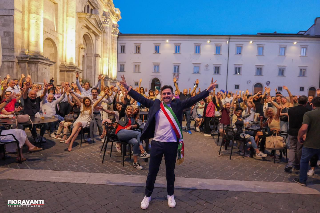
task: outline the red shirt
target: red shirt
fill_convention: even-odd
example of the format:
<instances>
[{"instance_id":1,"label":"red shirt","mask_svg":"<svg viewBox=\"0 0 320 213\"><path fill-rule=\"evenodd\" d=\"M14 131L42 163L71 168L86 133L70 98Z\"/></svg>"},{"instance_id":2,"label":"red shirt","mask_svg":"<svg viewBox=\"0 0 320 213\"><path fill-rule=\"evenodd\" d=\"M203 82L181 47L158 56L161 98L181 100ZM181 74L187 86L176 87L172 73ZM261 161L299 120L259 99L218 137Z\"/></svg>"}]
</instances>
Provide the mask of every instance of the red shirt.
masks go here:
<instances>
[{"instance_id":1,"label":"red shirt","mask_svg":"<svg viewBox=\"0 0 320 213\"><path fill-rule=\"evenodd\" d=\"M15 110L15 103L18 101L16 99L12 99L11 102L10 102L6 105L4 109L8 112L11 112ZM4 99L3 103L5 101Z\"/></svg>"},{"instance_id":2,"label":"red shirt","mask_svg":"<svg viewBox=\"0 0 320 213\"><path fill-rule=\"evenodd\" d=\"M128 124L124 127L120 125L118 125L118 126L115 133L117 134L120 130L125 129L130 126L131 126L131 119L129 119Z\"/></svg>"}]
</instances>

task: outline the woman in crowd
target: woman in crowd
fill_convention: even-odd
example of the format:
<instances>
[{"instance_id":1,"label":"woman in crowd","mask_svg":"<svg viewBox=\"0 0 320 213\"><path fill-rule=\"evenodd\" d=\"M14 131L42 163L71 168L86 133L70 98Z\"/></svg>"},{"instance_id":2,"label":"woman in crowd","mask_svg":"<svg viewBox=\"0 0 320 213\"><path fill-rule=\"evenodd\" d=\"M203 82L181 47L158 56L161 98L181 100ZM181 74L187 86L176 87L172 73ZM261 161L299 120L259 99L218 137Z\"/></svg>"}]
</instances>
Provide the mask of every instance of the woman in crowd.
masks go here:
<instances>
[{"instance_id":1,"label":"woman in crowd","mask_svg":"<svg viewBox=\"0 0 320 213\"><path fill-rule=\"evenodd\" d=\"M156 98L156 97L153 90L149 90L149 97L147 97L151 100L155 100Z\"/></svg>"},{"instance_id":2,"label":"woman in crowd","mask_svg":"<svg viewBox=\"0 0 320 213\"><path fill-rule=\"evenodd\" d=\"M80 107L81 112L78 118L77 119L73 124L73 129L71 134L67 140L64 142L69 145L67 150L70 151L68 152L72 151L72 146L80 131L84 128L89 126L92 118L93 109L96 107L107 94L106 92L104 96L103 96L97 101L93 104L92 103L91 99L87 97L83 98L83 102L81 103L79 99L74 95L74 92L69 89L69 91L68 91L72 96L75 101L79 103L77 104L82 106Z\"/></svg>"},{"instance_id":3,"label":"woman in crowd","mask_svg":"<svg viewBox=\"0 0 320 213\"><path fill-rule=\"evenodd\" d=\"M135 130L139 128L139 124L136 121L135 117L133 117L133 107L131 106L127 106L126 109L126 113L124 117L120 118L118 125L116 129L116 134L119 140L122 141L126 142L132 145L133 147L133 167L140 170L142 169L142 167L138 162L139 148L141 153L139 158L147 158L151 156L144 150L140 139L141 135L141 131L137 131Z\"/></svg>"},{"instance_id":4,"label":"woman in crowd","mask_svg":"<svg viewBox=\"0 0 320 213\"><path fill-rule=\"evenodd\" d=\"M244 127L244 121L242 117L243 109L238 107L235 111L235 114L236 118L232 124L232 125L236 130L235 136L235 140L246 140L250 146L252 146L256 153L256 157L267 157L267 154L262 153L258 148L256 143L253 137L247 134L245 134Z\"/></svg>"},{"instance_id":5,"label":"woman in crowd","mask_svg":"<svg viewBox=\"0 0 320 213\"><path fill-rule=\"evenodd\" d=\"M214 119L215 111L215 106L212 100L212 96L208 96L206 99L206 104L203 112L204 124L204 136L211 136L210 122L213 117Z\"/></svg>"}]
</instances>

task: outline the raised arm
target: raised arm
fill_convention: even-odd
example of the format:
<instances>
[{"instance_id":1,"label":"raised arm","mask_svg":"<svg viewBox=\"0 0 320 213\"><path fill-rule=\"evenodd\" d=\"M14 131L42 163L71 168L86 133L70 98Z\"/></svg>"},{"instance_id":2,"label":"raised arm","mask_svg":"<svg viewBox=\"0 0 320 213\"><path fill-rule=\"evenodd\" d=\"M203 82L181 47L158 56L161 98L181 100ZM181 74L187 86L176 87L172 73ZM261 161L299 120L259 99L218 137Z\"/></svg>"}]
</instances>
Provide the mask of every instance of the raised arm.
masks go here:
<instances>
[{"instance_id":1,"label":"raised arm","mask_svg":"<svg viewBox=\"0 0 320 213\"><path fill-rule=\"evenodd\" d=\"M177 79L175 78L173 79L174 85L175 87L179 95L180 95L180 91L177 83Z\"/></svg>"},{"instance_id":2,"label":"raised arm","mask_svg":"<svg viewBox=\"0 0 320 213\"><path fill-rule=\"evenodd\" d=\"M146 98L137 92L133 90L131 86L129 87L126 82L124 75L122 77L121 75L122 81L120 82L122 86L126 89L127 89L128 93L128 95L129 95L134 99L140 103L144 106L148 108L149 108L153 105L154 101L152 100L150 100Z\"/></svg>"},{"instance_id":3,"label":"raised arm","mask_svg":"<svg viewBox=\"0 0 320 213\"><path fill-rule=\"evenodd\" d=\"M81 93L83 93L84 90L81 86L80 82L79 81L79 74L77 71L76 76L76 84Z\"/></svg>"},{"instance_id":4,"label":"raised arm","mask_svg":"<svg viewBox=\"0 0 320 213\"><path fill-rule=\"evenodd\" d=\"M93 108L95 108L105 97L108 93L106 91L105 94L101 97L100 98L100 99L93 104Z\"/></svg>"},{"instance_id":5,"label":"raised arm","mask_svg":"<svg viewBox=\"0 0 320 213\"><path fill-rule=\"evenodd\" d=\"M289 89L287 88L289 87L283 86L283 90L284 88L288 93L290 99L290 103L293 104L293 96Z\"/></svg>"},{"instance_id":6,"label":"raised arm","mask_svg":"<svg viewBox=\"0 0 320 213\"><path fill-rule=\"evenodd\" d=\"M48 84L46 84L45 83L44 88L42 95L41 94L40 98L42 101L45 96L48 90Z\"/></svg>"},{"instance_id":7,"label":"raised arm","mask_svg":"<svg viewBox=\"0 0 320 213\"><path fill-rule=\"evenodd\" d=\"M196 84L191 92L191 94L192 96L195 92L198 86L199 82L198 78L195 83Z\"/></svg>"},{"instance_id":8,"label":"raised arm","mask_svg":"<svg viewBox=\"0 0 320 213\"><path fill-rule=\"evenodd\" d=\"M73 108L74 104L70 99L70 96L69 98L70 93L67 94L68 103L69 103Z\"/></svg>"},{"instance_id":9,"label":"raised arm","mask_svg":"<svg viewBox=\"0 0 320 213\"><path fill-rule=\"evenodd\" d=\"M81 104L80 100L76 97L74 92L72 91L70 91L70 93L71 95L78 104L80 107L81 105Z\"/></svg>"}]
</instances>

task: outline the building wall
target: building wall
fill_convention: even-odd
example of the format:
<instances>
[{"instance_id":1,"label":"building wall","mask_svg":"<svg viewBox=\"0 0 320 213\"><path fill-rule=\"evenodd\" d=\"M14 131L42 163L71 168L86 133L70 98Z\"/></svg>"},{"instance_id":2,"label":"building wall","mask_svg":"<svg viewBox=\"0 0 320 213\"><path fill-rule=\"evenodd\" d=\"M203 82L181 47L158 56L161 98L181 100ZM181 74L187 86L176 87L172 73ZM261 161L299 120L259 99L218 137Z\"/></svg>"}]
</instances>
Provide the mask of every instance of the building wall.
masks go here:
<instances>
[{"instance_id":1,"label":"building wall","mask_svg":"<svg viewBox=\"0 0 320 213\"><path fill-rule=\"evenodd\" d=\"M121 34L118 40L118 71L120 71L120 64L125 64L125 73L118 72L118 80L120 80L120 75L124 74L128 82L133 85L142 78L142 86L150 89L153 78L158 78L162 85L168 84L173 86L173 68L174 64L180 64L180 71L178 83L180 89L192 87L197 78L200 82L199 86L202 90L208 87L211 79L217 80L219 89L235 91L235 85L239 85L239 90L243 91L248 90L253 93L255 83L260 83L265 87L267 81L271 81L269 87L274 88L288 86L292 93L299 95L307 94L309 87L319 88L319 75L320 67L318 58L320 57L320 39L315 37L287 36L219 36L178 36L146 35L142 36L136 35L129 35ZM307 71L306 77L299 77L299 67L306 67ZM286 56L279 56L279 46L286 46ZM278 76L278 67L285 67L285 77ZM307 57L300 56L301 46L307 47ZM141 44L141 54L134 54L135 44ZM154 73L153 69L153 63L160 64L160 73ZM200 74L193 74L193 67L200 63ZM180 54L174 54L174 50L175 44L181 44ZM256 76L256 67L261 65L263 74L262 76ZM263 56L258 56L257 49L260 45L264 47L264 51ZM201 54L195 54L195 44L201 44ZM215 45L221 45L221 55L215 55ZM134 64L140 64L141 73L134 73ZM237 45L242 45L242 55L235 54ZM242 70L240 75L235 75L235 66L241 66ZM220 66L220 75L214 75L214 66ZM155 44L160 44L160 54L155 54ZM120 53L120 49L121 45L125 45L125 53ZM304 92L300 91L300 87L304 87ZM273 96L276 91L272 90Z\"/></svg>"},{"instance_id":2,"label":"building wall","mask_svg":"<svg viewBox=\"0 0 320 213\"><path fill-rule=\"evenodd\" d=\"M112 43L116 45L118 33L118 27L117 23L121 18L119 9L115 8L112 0L78 0L80 1L69 0L0 0L0 35L2 39L3 55L3 65L1 66L0 75L5 75L8 73L14 77L18 77L22 74L32 74L33 81L37 82L54 77L59 84L62 81L74 81L75 73L80 72L83 78L87 80L92 84L96 83L99 74L106 74L110 80L116 79L117 52ZM91 8L87 11L84 9L87 5ZM83 67L83 61L87 64ZM85 38L89 38L86 42ZM107 46L107 39L109 42Z\"/></svg>"}]
</instances>

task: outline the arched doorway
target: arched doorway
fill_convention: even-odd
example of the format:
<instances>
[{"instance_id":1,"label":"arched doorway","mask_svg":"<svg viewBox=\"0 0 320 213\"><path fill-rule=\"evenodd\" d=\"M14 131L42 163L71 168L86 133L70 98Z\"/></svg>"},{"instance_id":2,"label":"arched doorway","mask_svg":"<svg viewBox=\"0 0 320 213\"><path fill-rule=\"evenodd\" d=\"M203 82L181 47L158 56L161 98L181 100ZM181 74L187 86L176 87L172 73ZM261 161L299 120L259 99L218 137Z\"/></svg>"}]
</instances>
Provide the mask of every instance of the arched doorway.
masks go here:
<instances>
[{"instance_id":1,"label":"arched doorway","mask_svg":"<svg viewBox=\"0 0 320 213\"><path fill-rule=\"evenodd\" d=\"M312 96L315 97L316 93L316 88L314 87L310 87L308 92L308 96Z\"/></svg>"},{"instance_id":2,"label":"arched doorway","mask_svg":"<svg viewBox=\"0 0 320 213\"><path fill-rule=\"evenodd\" d=\"M158 78L154 78L151 83L151 90L155 91L156 89L159 90L161 89L161 83L159 79Z\"/></svg>"},{"instance_id":3,"label":"arched doorway","mask_svg":"<svg viewBox=\"0 0 320 213\"><path fill-rule=\"evenodd\" d=\"M263 85L260 83L256 83L254 86L254 90L253 94L255 94L261 91L262 93L263 91Z\"/></svg>"},{"instance_id":4,"label":"arched doorway","mask_svg":"<svg viewBox=\"0 0 320 213\"><path fill-rule=\"evenodd\" d=\"M48 76L43 76L44 79L48 80L52 78L53 78L57 81L57 77L58 73L57 68L57 48L55 43L52 39L48 38L44 40L43 49L43 53L44 57L51 59L49 60L55 62L55 64L49 67L50 71L47 75Z\"/></svg>"},{"instance_id":5,"label":"arched doorway","mask_svg":"<svg viewBox=\"0 0 320 213\"><path fill-rule=\"evenodd\" d=\"M85 34L83 37L84 52L82 56L82 71L83 69L82 77L84 81L89 81L91 85L92 84L94 83L94 79L95 73L94 74L93 56L93 44L92 40L88 34Z\"/></svg>"}]
</instances>

